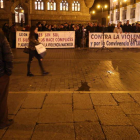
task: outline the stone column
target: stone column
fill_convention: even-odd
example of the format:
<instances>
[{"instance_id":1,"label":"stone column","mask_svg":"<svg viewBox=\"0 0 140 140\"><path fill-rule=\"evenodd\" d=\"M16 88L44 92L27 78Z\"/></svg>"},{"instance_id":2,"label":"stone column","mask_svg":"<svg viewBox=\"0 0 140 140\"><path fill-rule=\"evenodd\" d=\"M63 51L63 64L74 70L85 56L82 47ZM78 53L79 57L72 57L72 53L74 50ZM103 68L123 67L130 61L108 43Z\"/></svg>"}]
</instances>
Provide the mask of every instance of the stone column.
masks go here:
<instances>
[{"instance_id":1,"label":"stone column","mask_svg":"<svg viewBox=\"0 0 140 140\"><path fill-rule=\"evenodd\" d=\"M121 6L120 11L120 21L122 21L122 14L123 8Z\"/></svg>"},{"instance_id":2,"label":"stone column","mask_svg":"<svg viewBox=\"0 0 140 140\"><path fill-rule=\"evenodd\" d=\"M131 9L131 5L127 6L126 19L129 20L130 20L130 15Z\"/></svg>"},{"instance_id":3,"label":"stone column","mask_svg":"<svg viewBox=\"0 0 140 140\"><path fill-rule=\"evenodd\" d=\"M56 1L56 11L59 12L60 10L60 4L61 0L54 0L55 3Z\"/></svg>"},{"instance_id":4,"label":"stone column","mask_svg":"<svg viewBox=\"0 0 140 140\"><path fill-rule=\"evenodd\" d=\"M140 21L140 3L136 3L136 7L135 16L135 22Z\"/></svg>"},{"instance_id":5,"label":"stone column","mask_svg":"<svg viewBox=\"0 0 140 140\"><path fill-rule=\"evenodd\" d=\"M113 23L117 24L116 23L116 8L114 11Z\"/></svg>"}]
</instances>

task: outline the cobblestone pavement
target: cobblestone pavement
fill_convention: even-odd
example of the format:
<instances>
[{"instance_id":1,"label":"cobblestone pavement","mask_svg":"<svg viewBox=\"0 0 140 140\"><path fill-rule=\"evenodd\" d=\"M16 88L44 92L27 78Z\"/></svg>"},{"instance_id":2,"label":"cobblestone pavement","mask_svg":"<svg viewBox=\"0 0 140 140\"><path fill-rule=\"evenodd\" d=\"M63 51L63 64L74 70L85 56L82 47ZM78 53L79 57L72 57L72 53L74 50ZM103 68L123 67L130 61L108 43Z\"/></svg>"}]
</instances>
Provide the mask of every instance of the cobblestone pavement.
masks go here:
<instances>
[{"instance_id":1,"label":"cobblestone pavement","mask_svg":"<svg viewBox=\"0 0 140 140\"><path fill-rule=\"evenodd\" d=\"M13 50L15 58L14 59L14 69L12 77L11 75L10 92L8 99L9 117L14 119L14 124L8 128L0 130L0 139L5 140L140 140L140 68L140 51L137 49L122 49L124 50L114 49L112 53L105 51L97 53L93 50L54 49L49 49L46 57L43 61L46 70L51 73L46 76L41 76L38 64L36 60L33 61L32 66L32 72L36 75L33 77L26 77L26 65L28 55L22 53L23 50Z\"/></svg>"},{"instance_id":2,"label":"cobblestone pavement","mask_svg":"<svg viewBox=\"0 0 140 140\"><path fill-rule=\"evenodd\" d=\"M37 60L34 60L31 67L32 73L36 75L35 77L26 77L27 70L27 66L28 55L23 53L22 50L14 50L14 57L15 55L14 64L14 69L13 74L11 77L10 91L57 91L55 92L62 91L140 91L140 53L138 49L132 50L133 49L122 50L122 51L115 49L112 53L105 51L96 53L93 49L87 50L62 49L61 49L48 49L47 55L43 61L44 66L47 72L51 72L46 76L41 76L41 75Z\"/></svg>"}]
</instances>

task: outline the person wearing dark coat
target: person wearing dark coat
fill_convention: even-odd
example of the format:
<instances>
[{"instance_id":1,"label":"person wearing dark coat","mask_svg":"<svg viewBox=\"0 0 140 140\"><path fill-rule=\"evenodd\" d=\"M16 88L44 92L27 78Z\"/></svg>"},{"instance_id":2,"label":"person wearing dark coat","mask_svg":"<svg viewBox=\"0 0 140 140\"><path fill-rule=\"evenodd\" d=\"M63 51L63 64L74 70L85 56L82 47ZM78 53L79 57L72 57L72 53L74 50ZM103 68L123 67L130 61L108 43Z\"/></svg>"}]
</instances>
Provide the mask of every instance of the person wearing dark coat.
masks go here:
<instances>
[{"instance_id":1,"label":"person wearing dark coat","mask_svg":"<svg viewBox=\"0 0 140 140\"><path fill-rule=\"evenodd\" d=\"M6 36L6 37L9 43L9 27L7 23L5 23L2 28L3 31L5 36Z\"/></svg>"},{"instance_id":2,"label":"person wearing dark coat","mask_svg":"<svg viewBox=\"0 0 140 140\"><path fill-rule=\"evenodd\" d=\"M88 27L87 25L85 34L86 38L86 47L89 47L89 34L91 26L91 23L88 23Z\"/></svg>"},{"instance_id":3,"label":"person wearing dark coat","mask_svg":"<svg viewBox=\"0 0 140 140\"><path fill-rule=\"evenodd\" d=\"M107 30L108 28L108 32L113 32L111 24L109 23Z\"/></svg>"},{"instance_id":4,"label":"person wearing dark coat","mask_svg":"<svg viewBox=\"0 0 140 140\"><path fill-rule=\"evenodd\" d=\"M102 32L103 30L103 28L100 22L97 27L97 32Z\"/></svg>"},{"instance_id":5,"label":"person wearing dark coat","mask_svg":"<svg viewBox=\"0 0 140 140\"><path fill-rule=\"evenodd\" d=\"M76 42L77 48L81 47L81 42L82 36L82 32L77 24L76 33Z\"/></svg>"},{"instance_id":6,"label":"person wearing dark coat","mask_svg":"<svg viewBox=\"0 0 140 140\"><path fill-rule=\"evenodd\" d=\"M16 48L16 24L14 23L11 28L11 36L12 44L12 48Z\"/></svg>"},{"instance_id":7,"label":"person wearing dark coat","mask_svg":"<svg viewBox=\"0 0 140 140\"><path fill-rule=\"evenodd\" d=\"M136 27L134 23L133 22L131 29L131 33L135 33L136 31Z\"/></svg>"},{"instance_id":8,"label":"person wearing dark coat","mask_svg":"<svg viewBox=\"0 0 140 140\"><path fill-rule=\"evenodd\" d=\"M0 35L0 129L3 129L9 126L13 123L13 120L9 120L8 118L8 114L7 99L9 92L9 87L10 75L12 74L13 64L13 56L9 43L6 38L1 32Z\"/></svg>"},{"instance_id":9,"label":"person wearing dark coat","mask_svg":"<svg viewBox=\"0 0 140 140\"><path fill-rule=\"evenodd\" d=\"M128 33L132 32L131 31L131 25L129 24L129 20L126 21L128 22L124 25L123 32Z\"/></svg>"},{"instance_id":10,"label":"person wearing dark coat","mask_svg":"<svg viewBox=\"0 0 140 140\"><path fill-rule=\"evenodd\" d=\"M135 32L138 33L140 32L139 24L137 22L136 24L136 28Z\"/></svg>"}]
</instances>

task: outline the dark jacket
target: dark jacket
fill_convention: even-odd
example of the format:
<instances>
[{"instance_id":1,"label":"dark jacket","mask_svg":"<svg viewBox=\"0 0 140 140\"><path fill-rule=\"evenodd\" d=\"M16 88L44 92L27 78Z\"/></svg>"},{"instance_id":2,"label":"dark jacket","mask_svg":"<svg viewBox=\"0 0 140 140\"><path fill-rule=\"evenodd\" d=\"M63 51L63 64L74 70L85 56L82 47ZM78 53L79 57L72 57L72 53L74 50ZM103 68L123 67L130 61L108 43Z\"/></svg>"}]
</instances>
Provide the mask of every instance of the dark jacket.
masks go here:
<instances>
[{"instance_id":1,"label":"dark jacket","mask_svg":"<svg viewBox=\"0 0 140 140\"><path fill-rule=\"evenodd\" d=\"M9 77L12 73L13 63L13 55L9 44L5 36L1 33L0 34L0 77L4 75L5 74L9 75Z\"/></svg>"},{"instance_id":2,"label":"dark jacket","mask_svg":"<svg viewBox=\"0 0 140 140\"><path fill-rule=\"evenodd\" d=\"M131 25L130 24L126 25L128 24L125 24L123 30L123 32L131 32Z\"/></svg>"},{"instance_id":3,"label":"dark jacket","mask_svg":"<svg viewBox=\"0 0 140 140\"><path fill-rule=\"evenodd\" d=\"M35 46L40 44L38 40L38 34L33 34L35 35L30 38L29 39L29 49L34 50L35 50Z\"/></svg>"}]
</instances>

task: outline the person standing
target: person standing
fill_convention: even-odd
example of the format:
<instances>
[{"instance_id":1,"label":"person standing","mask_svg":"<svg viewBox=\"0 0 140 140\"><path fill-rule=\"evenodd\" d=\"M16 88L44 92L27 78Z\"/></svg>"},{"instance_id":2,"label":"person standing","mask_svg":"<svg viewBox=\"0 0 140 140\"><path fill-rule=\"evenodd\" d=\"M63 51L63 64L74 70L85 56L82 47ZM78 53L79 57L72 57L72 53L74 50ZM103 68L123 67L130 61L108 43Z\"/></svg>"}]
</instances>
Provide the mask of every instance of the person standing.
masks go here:
<instances>
[{"instance_id":1,"label":"person standing","mask_svg":"<svg viewBox=\"0 0 140 140\"><path fill-rule=\"evenodd\" d=\"M124 26L123 32L128 33L132 32L131 31L131 25L129 24L129 20L127 20L127 22Z\"/></svg>"},{"instance_id":2,"label":"person standing","mask_svg":"<svg viewBox=\"0 0 140 140\"><path fill-rule=\"evenodd\" d=\"M16 24L14 23L11 28L11 38L12 44L12 48L16 48L16 32L17 28L16 30Z\"/></svg>"},{"instance_id":3,"label":"person standing","mask_svg":"<svg viewBox=\"0 0 140 140\"><path fill-rule=\"evenodd\" d=\"M30 69L31 63L34 57L36 57L38 60L39 65L43 76L44 75L48 74L48 72L45 72L45 71L42 64L42 60L41 56L37 53L35 46L40 44L38 40L38 28L36 26L32 26L30 30L29 39L29 59L27 65L27 76L35 76L31 73Z\"/></svg>"},{"instance_id":4,"label":"person standing","mask_svg":"<svg viewBox=\"0 0 140 140\"><path fill-rule=\"evenodd\" d=\"M3 31L5 36L6 36L6 37L9 43L9 25L6 23L5 23L2 28Z\"/></svg>"},{"instance_id":5,"label":"person standing","mask_svg":"<svg viewBox=\"0 0 140 140\"><path fill-rule=\"evenodd\" d=\"M80 48L81 46L82 33L78 25L77 24L77 28L75 34L76 32L76 42L77 48Z\"/></svg>"},{"instance_id":6,"label":"person standing","mask_svg":"<svg viewBox=\"0 0 140 140\"><path fill-rule=\"evenodd\" d=\"M0 129L2 129L9 126L13 123L13 120L9 120L8 118L8 114L7 99L9 90L9 86L10 76L12 74L13 62L13 55L9 44L5 36L1 33L0 34Z\"/></svg>"},{"instance_id":7,"label":"person standing","mask_svg":"<svg viewBox=\"0 0 140 140\"><path fill-rule=\"evenodd\" d=\"M113 32L116 33L123 33L121 26L120 28L120 24L119 22L116 28L115 28Z\"/></svg>"}]
</instances>

